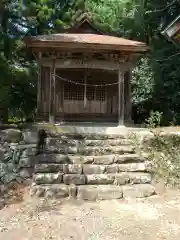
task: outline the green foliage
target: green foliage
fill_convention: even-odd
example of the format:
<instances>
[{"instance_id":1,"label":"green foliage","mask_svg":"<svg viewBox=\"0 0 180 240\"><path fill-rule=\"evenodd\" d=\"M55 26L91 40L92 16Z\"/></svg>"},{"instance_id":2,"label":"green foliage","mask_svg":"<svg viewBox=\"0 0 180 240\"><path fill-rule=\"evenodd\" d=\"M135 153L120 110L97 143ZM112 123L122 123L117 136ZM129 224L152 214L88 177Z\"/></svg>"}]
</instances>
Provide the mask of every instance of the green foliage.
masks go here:
<instances>
[{"instance_id":1,"label":"green foliage","mask_svg":"<svg viewBox=\"0 0 180 240\"><path fill-rule=\"evenodd\" d=\"M160 126L162 115L164 113L156 111L152 111L150 112L150 116L146 121L147 126L149 129L153 129Z\"/></svg>"},{"instance_id":2,"label":"green foliage","mask_svg":"<svg viewBox=\"0 0 180 240\"><path fill-rule=\"evenodd\" d=\"M142 123L147 119L151 110L155 111L164 112L160 124L176 124L180 123L180 113L179 109L180 101L180 56L170 57L179 51L173 44L169 42L160 34L164 27L168 24L179 14L180 2L178 1L132 0L56 0L52 1L44 0L27 0L23 1L19 0L13 1L3 0L0 4L0 73L0 105L9 109L10 115L16 115L26 117L34 114L36 103L36 95L37 67L33 60L32 56L28 54L25 46L22 40L25 34L32 35L58 32L65 28L73 25L82 14L87 13L97 26L105 32L114 32L114 34L132 39L146 42L149 46L150 50L147 56L139 60L134 70L133 83L133 97L134 121Z\"/></svg>"}]
</instances>

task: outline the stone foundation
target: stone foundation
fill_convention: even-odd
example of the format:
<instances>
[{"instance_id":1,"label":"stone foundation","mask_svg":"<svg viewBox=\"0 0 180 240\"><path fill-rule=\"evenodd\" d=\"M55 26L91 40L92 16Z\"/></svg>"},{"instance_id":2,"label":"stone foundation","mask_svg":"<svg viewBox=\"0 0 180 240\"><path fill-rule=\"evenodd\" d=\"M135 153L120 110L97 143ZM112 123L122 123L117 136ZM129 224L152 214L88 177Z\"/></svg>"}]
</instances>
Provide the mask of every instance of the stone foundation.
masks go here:
<instances>
[{"instance_id":1,"label":"stone foundation","mask_svg":"<svg viewBox=\"0 0 180 240\"><path fill-rule=\"evenodd\" d=\"M137 154L132 141L127 136L127 132L115 134L105 133L101 134L91 133L60 133L51 129L45 128L48 134L44 148L40 149L37 146L38 139L37 134L38 129L34 130L5 129L0 131L0 186L8 186L12 183L21 184L31 184L31 194L40 197L62 198L67 197L72 197L85 200L119 199L123 197L148 197L155 193L154 189L151 184L152 180L150 165L145 158Z\"/></svg>"}]
</instances>

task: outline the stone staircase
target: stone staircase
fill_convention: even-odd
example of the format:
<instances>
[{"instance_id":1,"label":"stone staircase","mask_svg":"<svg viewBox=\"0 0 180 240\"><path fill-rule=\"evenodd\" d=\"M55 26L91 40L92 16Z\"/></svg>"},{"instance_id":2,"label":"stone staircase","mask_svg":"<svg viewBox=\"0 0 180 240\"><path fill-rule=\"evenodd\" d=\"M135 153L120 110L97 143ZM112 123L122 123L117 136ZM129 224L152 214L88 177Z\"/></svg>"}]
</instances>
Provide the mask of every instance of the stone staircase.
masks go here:
<instances>
[{"instance_id":1,"label":"stone staircase","mask_svg":"<svg viewBox=\"0 0 180 240\"><path fill-rule=\"evenodd\" d=\"M36 162L31 190L31 194L39 197L60 198L70 197L87 200L119 199L125 197L135 197L139 198L151 196L155 193L154 187L151 185L152 177L149 171L149 164L144 157L137 154L132 142L132 141L123 135L99 135L93 134L89 135L69 134L64 135L50 135L47 139L46 149L40 154L36 156Z\"/></svg>"}]
</instances>

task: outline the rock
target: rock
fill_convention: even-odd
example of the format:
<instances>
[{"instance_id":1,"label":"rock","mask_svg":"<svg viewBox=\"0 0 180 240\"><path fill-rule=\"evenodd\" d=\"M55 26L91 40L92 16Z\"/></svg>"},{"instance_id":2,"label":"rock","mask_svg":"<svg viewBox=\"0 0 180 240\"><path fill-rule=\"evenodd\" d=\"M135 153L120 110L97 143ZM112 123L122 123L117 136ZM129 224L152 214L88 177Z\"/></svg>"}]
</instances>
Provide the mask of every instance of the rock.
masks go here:
<instances>
[{"instance_id":1,"label":"rock","mask_svg":"<svg viewBox=\"0 0 180 240\"><path fill-rule=\"evenodd\" d=\"M38 197L53 198L64 198L69 196L69 191L68 186L67 186L63 184L55 184L53 185L48 185L50 186L46 185L47 186L40 185L36 186L36 185L31 188L31 195L34 195Z\"/></svg>"},{"instance_id":2,"label":"rock","mask_svg":"<svg viewBox=\"0 0 180 240\"><path fill-rule=\"evenodd\" d=\"M1 184L0 185L0 196L3 196L6 192L7 194L8 187L7 189L7 185Z\"/></svg>"},{"instance_id":3,"label":"rock","mask_svg":"<svg viewBox=\"0 0 180 240\"><path fill-rule=\"evenodd\" d=\"M105 166L99 165L98 165L87 164L83 165L83 173L86 174L103 174L105 171Z\"/></svg>"},{"instance_id":4,"label":"rock","mask_svg":"<svg viewBox=\"0 0 180 240\"><path fill-rule=\"evenodd\" d=\"M0 163L0 178L4 176L7 172L7 168L6 164L2 163Z\"/></svg>"},{"instance_id":5,"label":"rock","mask_svg":"<svg viewBox=\"0 0 180 240\"><path fill-rule=\"evenodd\" d=\"M20 158L19 163L19 167L21 168L25 168L32 167L34 163L33 160L33 158L29 157L27 158Z\"/></svg>"},{"instance_id":6,"label":"rock","mask_svg":"<svg viewBox=\"0 0 180 240\"><path fill-rule=\"evenodd\" d=\"M82 164L93 163L94 159L93 156L81 156L81 155L79 156L75 155L77 156L73 155L67 155L68 160L66 161L70 164Z\"/></svg>"},{"instance_id":7,"label":"rock","mask_svg":"<svg viewBox=\"0 0 180 240\"><path fill-rule=\"evenodd\" d=\"M40 184L57 184L62 182L62 174L60 173L37 173L39 174L35 174L34 178L34 182L39 185Z\"/></svg>"},{"instance_id":8,"label":"rock","mask_svg":"<svg viewBox=\"0 0 180 240\"><path fill-rule=\"evenodd\" d=\"M136 154L125 154L123 155L116 155L115 161L116 163L131 162L143 162L145 159L142 157Z\"/></svg>"},{"instance_id":9,"label":"rock","mask_svg":"<svg viewBox=\"0 0 180 240\"><path fill-rule=\"evenodd\" d=\"M150 183L152 182L152 178L151 174L147 173L129 173L130 182L134 184L141 184Z\"/></svg>"},{"instance_id":10,"label":"rock","mask_svg":"<svg viewBox=\"0 0 180 240\"><path fill-rule=\"evenodd\" d=\"M85 147L82 149L81 150L81 154L88 155L97 155L114 154L121 154L130 153L134 153L135 151L134 147L130 146L104 146L100 147L102 146L97 147L93 146L92 147L88 146L90 147Z\"/></svg>"},{"instance_id":11,"label":"rock","mask_svg":"<svg viewBox=\"0 0 180 240\"><path fill-rule=\"evenodd\" d=\"M131 142L127 139L106 139L102 140L85 140L84 143L85 146L114 146L125 145L129 145L130 143Z\"/></svg>"},{"instance_id":12,"label":"rock","mask_svg":"<svg viewBox=\"0 0 180 240\"><path fill-rule=\"evenodd\" d=\"M30 190L30 195L33 196L40 197L44 197L46 189L44 186L38 185L39 186L34 185L36 186L32 186Z\"/></svg>"},{"instance_id":13,"label":"rock","mask_svg":"<svg viewBox=\"0 0 180 240\"><path fill-rule=\"evenodd\" d=\"M23 133L23 138L25 142L26 143L30 144L34 144L35 143L36 144L38 140L38 136L37 131L33 131L28 130L24 131L23 131L22 135Z\"/></svg>"},{"instance_id":14,"label":"rock","mask_svg":"<svg viewBox=\"0 0 180 240\"><path fill-rule=\"evenodd\" d=\"M28 146L30 147L27 146L25 150L22 152L21 157L24 158L28 157L35 156L37 151L36 147L34 147Z\"/></svg>"},{"instance_id":15,"label":"rock","mask_svg":"<svg viewBox=\"0 0 180 240\"><path fill-rule=\"evenodd\" d=\"M11 173L6 173L2 178L1 176L1 180L4 184L8 184L13 181L16 181L16 176L18 176L14 173L9 172Z\"/></svg>"},{"instance_id":16,"label":"rock","mask_svg":"<svg viewBox=\"0 0 180 240\"><path fill-rule=\"evenodd\" d=\"M0 162L5 160L4 149L2 148L0 148Z\"/></svg>"},{"instance_id":17,"label":"rock","mask_svg":"<svg viewBox=\"0 0 180 240\"><path fill-rule=\"evenodd\" d=\"M104 200L119 199L123 197L122 190L122 188L118 186L111 185L107 185L93 186L89 185L87 186L79 186L78 189L78 199L94 201L95 200Z\"/></svg>"},{"instance_id":18,"label":"rock","mask_svg":"<svg viewBox=\"0 0 180 240\"><path fill-rule=\"evenodd\" d=\"M118 173L119 170L119 166L116 164L112 164L114 165L107 165L106 168L106 173Z\"/></svg>"},{"instance_id":19,"label":"rock","mask_svg":"<svg viewBox=\"0 0 180 240\"><path fill-rule=\"evenodd\" d=\"M67 150L67 153L70 154L77 154L78 152L78 148L77 147L73 147L69 146Z\"/></svg>"},{"instance_id":20,"label":"rock","mask_svg":"<svg viewBox=\"0 0 180 240\"><path fill-rule=\"evenodd\" d=\"M127 186L122 186L123 192L123 196L126 198L142 198L149 197L155 194L155 190L153 186L149 184L139 184L135 185Z\"/></svg>"},{"instance_id":21,"label":"rock","mask_svg":"<svg viewBox=\"0 0 180 240\"><path fill-rule=\"evenodd\" d=\"M82 172L82 165L80 164L67 164L66 167L67 170L63 171L66 173L71 174L81 174Z\"/></svg>"},{"instance_id":22,"label":"rock","mask_svg":"<svg viewBox=\"0 0 180 240\"><path fill-rule=\"evenodd\" d=\"M100 185L107 184L112 184L114 182L114 178L116 178L112 175L104 174L92 174L90 175L86 175L87 184L93 185L94 184Z\"/></svg>"},{"instance_id":23,"label":"rock","mask_svg":"<svg viewBox=\"0 0 180 240\"><path fill-rule=\"evenodd\" d=\"M86 179L84 175L78 174L67 174L63 176L63 182L68 185L72 184L79 185L84 185L86 183Z\"/></svg>"},{"instance_id":24,"label":"rock","mask_svg":"<svg viewBox=\"0 0 180 240\"><path fill-rule=\"evenodd\" d=\"M114 184L117 185L124 185L128 183L129 183L130 179L127 173L120 173L115 175L115 179Z\"/></svg>"},{"instance_id":25,"label":"rock","mask_svg":"<svg viewBox=\"0 0 180 240\"><path fill-rule=\"evenodd\" d=\"M50 164L41 163L43 164L36 164L35 167L35 173L47 173L51 172L52 173L61 172L63 173L65 169L64 168L64 164L48 163Z\"/></svg>"},{"instance_id":26,"label":"rock","mask_svg":"<svg viewBox=\"0 0 180 240\"><path fill-rule=\"evenodd\" d=\"M98 186L90 186L84 185L86 186L79 186L77 190L77 198L81 200L85 200L94 201L98 199Z\"/></svg>"},{"instance_id":27,"label":"rock","mask_svg":"<svg viewBox=\"0 0 180 240\"><path fill-rule=\"evenodd\" d=\"M13 172L11 173L16 173L18 169L17 170L17 165L13 164L15 163L9 162L7 164L7 168L6 168L9 174L10 173Z\"/></svg>"},{"instance_id":28,"label":"rock","mask_svg":"<svg viewBox=\"0 0 180 240\"><path fill-rule=\"evenodd\" d=\"M103 146L104 144L104 140L85 140L84 143L85 146Z\"/></svg>"},{"instance_id":29,"label":"rock","mask_svg":"<svg viewBox=\"0 0 180 240\"><path fill-rule=\"evenodd\" d=\"M69 163L68 160L68 156L61 154L40 154L35 157L36 158L36 162L39 163L62 163L60 164L65 163Z\"/></svg>"},{"instance_id":30,"label":"rock","mask_svg":"<svg viewBox=\"0 0 180 240\"><path fill-rule=\"evenodd\" d=\"M19 176L23 178L24 179L32 177L33 170L31 169L33 168L22 168L19 173Z\"/></svg>"},{"instance_id":31,"label":"rock","mask_svg":"<svg viewBox=\"0 0 180 240\"><path fill-rule=\"evenodd\" d=\"M143 171L147 171L147 168L145 163L128 163L126 164L119 164L119 171L122 172L130 172Z\"/></svg>"},{"instance_id":32,"label":"rock","mask_svg":"<svg viewBox=\"0 0 180 240\"><path fill-rule=\"evenodd\" d=\"M8 141L6 142L11 142L15 143L21 141L23 136L22 137L22 132L20 130L16 129L4 129L6 130L2 130L0 133L0 138L2 142Z\"/></svg>"},{"instance_id":33,"label":"rock","mask_svg":"<svg viewBox=\"0 0 180 240\"><path fill-rule=\"evenodd\" d=\"M97 164L102 165L100 164L108 165L112 164L114 162L115 156L113 155L105 155L101 156L95 156L94 159L94 164Z\"/></svg>"},{"instance_id":34,"label":"rock","mask_svg":"<svg viewBox=\"0 0 180 240\"><path fill-rule=\"evenodd\" d=\"M4 208L5 206L5 199L4 198L0 198L0 210Z\"/></svg>"}]
</instances>

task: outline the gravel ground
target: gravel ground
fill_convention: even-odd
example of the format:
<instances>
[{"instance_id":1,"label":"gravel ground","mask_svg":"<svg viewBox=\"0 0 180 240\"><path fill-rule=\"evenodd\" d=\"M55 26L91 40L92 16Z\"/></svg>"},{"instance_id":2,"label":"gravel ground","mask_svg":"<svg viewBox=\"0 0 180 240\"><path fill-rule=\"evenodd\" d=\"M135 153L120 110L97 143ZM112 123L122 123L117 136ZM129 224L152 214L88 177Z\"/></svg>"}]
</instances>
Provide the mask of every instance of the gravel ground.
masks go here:
<instances>
[{"instance_id":1,"label":"gravel ground","mask_svg":"<svg viewBox=\"0 0 180 240\"><path fill-rule=\"evenodd\" d=\"M109 240L107 239L122 240L180 240L180 191L169 191L162 196L155 196L148 199L134 200L119 200L95 202L82 202L73 200L56 201L33 199L26 194L23 202L16 204L9 205L0 211L0 239L13 240L13 239L20 240L48 240L52 239L63 240L69 239L80 240L92 239L93 240Z\"/></svg>"}]
</instances>

